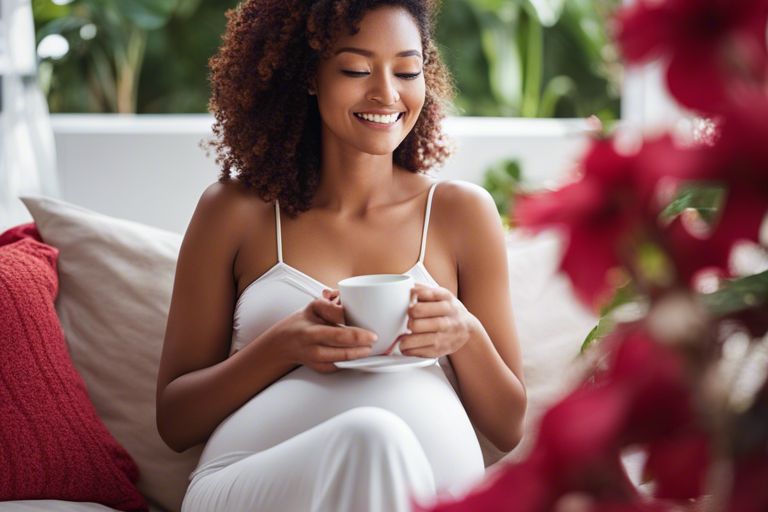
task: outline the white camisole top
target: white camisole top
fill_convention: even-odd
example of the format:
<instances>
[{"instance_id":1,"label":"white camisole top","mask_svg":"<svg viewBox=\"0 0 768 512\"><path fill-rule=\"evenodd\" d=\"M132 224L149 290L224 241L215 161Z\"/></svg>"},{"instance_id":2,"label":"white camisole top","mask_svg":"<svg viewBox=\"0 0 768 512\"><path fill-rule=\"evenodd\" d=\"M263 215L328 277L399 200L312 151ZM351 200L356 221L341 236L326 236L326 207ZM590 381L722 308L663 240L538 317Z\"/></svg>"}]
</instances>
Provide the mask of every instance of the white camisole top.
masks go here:
<instances>
[{"instance_id":1,"label":"white camisole top","mask_svg":"<svg viewBox=\"0 0 768 512\"><path fill-rule=\"evenodd\" d=\"M484 470L483 459L477 437L459 398L446 373L453 377L453 369L445 356L436 365L393 373L364 373L347 369L324 375L302 366L284 376L256 395L221 423L208 440L195 474L231 464L251 454L267 449L354 407L375 406L384 408L400 416L414 431L433 467L437 486L445 488L465 484L482 476ZM244 289L235 305L232 338L232 352L240 349L278 321L304 307L315 298L322 297L322 292L327 286L283 261L279 204L275 203L278 262ZM405 273L412 276L416 282L432 286L439 286L424 266L424 259L432 200L437 182L429 190L424 219L420 253L416 264Z\"/></svg>"}]
</instances>

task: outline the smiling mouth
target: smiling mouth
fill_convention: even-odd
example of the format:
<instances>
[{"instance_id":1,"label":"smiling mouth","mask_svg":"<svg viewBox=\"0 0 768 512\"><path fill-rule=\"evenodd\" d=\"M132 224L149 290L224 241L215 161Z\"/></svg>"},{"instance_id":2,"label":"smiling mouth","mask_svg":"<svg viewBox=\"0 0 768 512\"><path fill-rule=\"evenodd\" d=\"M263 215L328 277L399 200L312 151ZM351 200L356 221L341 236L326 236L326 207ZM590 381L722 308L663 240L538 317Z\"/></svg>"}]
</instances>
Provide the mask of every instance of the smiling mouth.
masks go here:
<instances>
[{"instance_id":1,"label":"smiling mouth","mask_svg":"<svg viewBox=\"0 0 768 512\"><path fill-rule=\"evenodd\" d=\"M396 113L384 115L379 114L357 113L353 113L356 117L365 121L366 121L383 125L390 125L395 123L400 120L403 116L405 112Z\"/></svg>"}]
</instances>

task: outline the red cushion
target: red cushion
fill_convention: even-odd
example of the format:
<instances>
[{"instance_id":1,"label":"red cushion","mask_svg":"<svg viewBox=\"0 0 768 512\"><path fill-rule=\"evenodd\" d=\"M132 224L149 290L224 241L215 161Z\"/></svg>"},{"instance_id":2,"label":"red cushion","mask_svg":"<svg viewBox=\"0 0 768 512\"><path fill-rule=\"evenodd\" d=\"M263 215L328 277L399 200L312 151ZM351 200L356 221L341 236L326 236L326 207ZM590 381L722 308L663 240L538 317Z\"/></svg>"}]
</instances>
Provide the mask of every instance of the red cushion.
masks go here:
<instances>
[{"instance_id":1,"label":"red cushion","mask_svg":"<svg viewBox=\"0 0 768 512\"><path fill-rule=\"evenodd\" d=\"M137 466L130 456L111 435L99 419L88 397L84 383L71 362L54 305L58 289L57 264L58 250L41 242L34 225L26 224L0 234L0 462L0 500L44 499L95 502L121 510L146 510L146 502L133 484L138 478Z\"/></svg>"}]
</instances>

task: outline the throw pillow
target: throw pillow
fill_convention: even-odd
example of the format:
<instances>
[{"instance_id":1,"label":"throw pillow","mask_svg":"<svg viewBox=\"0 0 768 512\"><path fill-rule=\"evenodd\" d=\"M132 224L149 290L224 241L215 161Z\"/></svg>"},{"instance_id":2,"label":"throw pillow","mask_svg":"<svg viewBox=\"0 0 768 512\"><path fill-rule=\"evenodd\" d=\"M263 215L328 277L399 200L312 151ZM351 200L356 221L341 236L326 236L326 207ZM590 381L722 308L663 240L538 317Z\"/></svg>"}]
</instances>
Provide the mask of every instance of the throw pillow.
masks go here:
<instances>
[{"instance_id":1,"label":"throw pillow","mask_svg":"<svg viewBox=\"0 0 768 512\"><path fill-rule=\"evenodd\" d=\"M54 499L100 503L121 510L146 510L144 499L133 484L138 476L138 467L100 421L89 399L84 383L72 364L54 305L58 290L57 266L58 250L40 242L33 225L27 224L0 234L0 417L3 423L0 432L0 500Z\"/></svg>"},{"instance_id":2,"label":"throw pillow","mask_svg":"<svg viewBox=\"0 0 768 512\"><path fill-rule=\"evenodd\" d=\"M180 454L167 447L160 437L155 424L155 401L156 381L181 236L144 225L107 216L56 199L25 196L22 200L30 212L45 242L59 249L59 275L61 287L57 308L75 366L83 377L96 410L110 431L132 456L138 465L141 475L137 485L144 495L167 510L179 510L188 482L188 476L198 463L201 447L193 448Z\"/></svg>"}]
</instances>

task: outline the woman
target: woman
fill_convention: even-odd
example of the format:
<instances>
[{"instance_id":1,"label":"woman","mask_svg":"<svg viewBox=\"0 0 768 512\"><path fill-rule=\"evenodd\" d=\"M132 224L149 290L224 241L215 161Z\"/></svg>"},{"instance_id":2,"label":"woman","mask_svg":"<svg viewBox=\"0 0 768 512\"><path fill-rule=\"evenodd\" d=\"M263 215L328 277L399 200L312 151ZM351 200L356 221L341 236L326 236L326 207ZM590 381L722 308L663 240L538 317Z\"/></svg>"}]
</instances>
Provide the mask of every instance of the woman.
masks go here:
<instances>
[{"instance_id":1,"label":"woman","mask_svg":"<svg viewBox=\"0 0 768 512\"><path fill-rule=\"evenodd\" d=\"M207 443L184 500L183 511L260 510L404 511L441 493L458 494L482 477L484 468L473 426L501 450L510 450L520 440L525 403L519 350L512 325L503 230L491 198L482 189L465 183L437 183L424 173L448 155L440 130L443 106L451 89L430 34L431 8L423 1L296 0L292 1L248 0L231 13L220 52L211 61L212 100L221 178L204 192L190 222L180 252L158 381L157 422L162 438L176 451ZM408 273L416 279L407 333L399 341L404 355L440 359L437 365L394 373L366 373L337 369L334 363L369 356L374 335L362 329L343 326L343 308L332 285L353 274ZM445 375L456 376L458 396Z\"/></svg>"}]
</instances>

